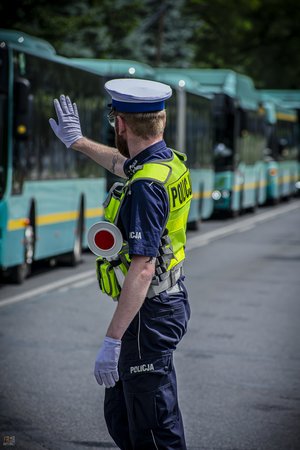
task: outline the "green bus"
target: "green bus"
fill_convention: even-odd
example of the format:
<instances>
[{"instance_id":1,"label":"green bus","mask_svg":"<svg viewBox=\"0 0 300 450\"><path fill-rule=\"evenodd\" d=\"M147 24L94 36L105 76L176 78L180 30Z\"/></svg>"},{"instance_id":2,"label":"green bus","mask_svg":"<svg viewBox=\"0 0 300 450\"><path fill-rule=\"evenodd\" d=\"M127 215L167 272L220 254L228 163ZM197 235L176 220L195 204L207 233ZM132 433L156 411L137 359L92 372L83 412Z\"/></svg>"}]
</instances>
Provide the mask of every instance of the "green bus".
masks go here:
<instances>
[{"instance_id":1,"label":"green bus","mask_svg":"<svg viewBox=\"0 0 300 450\"><path fill-rule=\"evenodd\" d=\"M260 104L259 97L250 78L236 73L230 70L190 69L183 69L185 73L200 84L209 93L213 93L215 95L212 108L215 181L215 188L212 194L215 212L223 212L234 217L244 210L254 211L258 205L264 204L266 200L266 191L267 180L264 159L264 151L267 145L265 133L265 112Z\"/></svg>"},{"instance_id":2,"label":"green bus","mask_svg":"<svg viewBox=\"0 0 300 450\"><path fill-rule=\"evenodd\" d=\"M102 78L86 69L78 68L75 63L65 58L58 56L52 46L46 42L16 31L0 30L0 269L3 276L8 277L15 282L21 283L30 271L34 261L53 258L63 254L72 266L80 260L82 248L87 248L86 233L91 225L103 217L102 203L106 194L105 177L103 169L84 155L71 149L67 149L55 136L49 124L49 117L56 117L53 103L53 99L65 94L76 100L80 114L82 126L88 136L97 141L103 141L104 126L106 115L105 97Z\"/></svg>"},{"instance_id":3,"label":"green bus","mask_svg":"<svg viewBox=\"0 0 300 450\"><path fill-rule=\"evenodd\" d=\"M271 158L277 163L276 169L278 174L279 186L274 194L275 202L281 197L287 198L294 193L300 195L300 138L299 134L300 126L300 90L262 90L261 95L266 109L268 109L270 118L268 127L270 144L269 145Z\"/></svg>"}]
</instances>

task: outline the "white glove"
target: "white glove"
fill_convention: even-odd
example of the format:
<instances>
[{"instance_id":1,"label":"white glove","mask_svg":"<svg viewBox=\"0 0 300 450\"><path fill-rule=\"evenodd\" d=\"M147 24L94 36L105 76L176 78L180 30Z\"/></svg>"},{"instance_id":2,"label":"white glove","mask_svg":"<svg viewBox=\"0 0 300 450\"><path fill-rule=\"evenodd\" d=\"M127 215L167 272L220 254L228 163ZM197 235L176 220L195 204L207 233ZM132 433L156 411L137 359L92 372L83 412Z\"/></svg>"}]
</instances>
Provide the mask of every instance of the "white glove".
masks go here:
<instances>
[{"instance_id":1,"label":"white glove","mask_svg":"<svg viewBox=\"0 0 300 450\"><path fill-rule=\"evenodd\" d=\"M75 142L79 139L83 137L81 130L80 120L78 113L77 106L75 103L72 105L70 98L61 94L60 99L61 105L57 99L54 100L54 104L56 111L58 119L58 126L55 120L51 118L49 121L51 127L58 138L69 148Z\"/></svg>"},{"instance_id":2,"label":"white glove","mask_svg":"<svg viewBox=\"0 0 300 450\"><path fill-rule=\"evenodd\" d=\"M107 388L113 387L119 379L118 368L118 364L121 348L121 341L113 338L105 337L103 345L100 350L97 356L95 363L94 374L97 382L100 385L104 384Z\"/></svg>"}]
</instances>

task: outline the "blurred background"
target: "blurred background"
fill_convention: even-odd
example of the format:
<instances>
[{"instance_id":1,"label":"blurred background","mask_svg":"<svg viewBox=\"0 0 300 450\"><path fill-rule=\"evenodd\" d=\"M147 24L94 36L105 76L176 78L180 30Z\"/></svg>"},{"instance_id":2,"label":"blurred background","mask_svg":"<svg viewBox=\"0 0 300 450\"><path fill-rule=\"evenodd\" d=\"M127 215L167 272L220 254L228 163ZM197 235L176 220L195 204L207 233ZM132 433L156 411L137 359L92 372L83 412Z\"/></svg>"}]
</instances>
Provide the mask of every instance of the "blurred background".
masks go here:
<instances>
[{"instance_id":1,"label":"blurred background","mask_svg":"<svg viewBox=\"0 0 300 450\"><path fill-rule=\"evenodd\" d=\"M130 59L149 64L154 67L231 69L251 77L258 89L300 89L300 13L298 0L119 0L88 0L84 1L64 0L15 0L13 9L10 2L3 2L0 6L0 28L13 29L44 39L51 43L59 55L70 57L117 59Z\"/></svg>"},{"instance_id":2,"label":"blurred background","mask_svg":"<svg viewBox=\"0 0 300 450\"><path fill-rule=\"evenodd\" d=\"M83 133L94 141L114 146L115 132L107 120L109 97L103 86L110 78L129 77L151 79L169 84L173 92L167 104L168 117L164 137L168 146L185 153L193 187L193 198L188 218L186 280L192 312L188 333L174 355L188 450L275 450L300 449L300 351L299 347L300 189L300 23L299 0L13 0L0 3L0 441L21 450L79 450L116 448L107 431L102 412L104 390L97 385L93 373L95 360L116 305L99 290L94 268L95 256L87 250L87 232L90 227L103 218L102 204L116 177L84 155L64 146L49 127L49 117L56 117L52 101L64 92L78 105Z\"/></svg>"}]
</instances>

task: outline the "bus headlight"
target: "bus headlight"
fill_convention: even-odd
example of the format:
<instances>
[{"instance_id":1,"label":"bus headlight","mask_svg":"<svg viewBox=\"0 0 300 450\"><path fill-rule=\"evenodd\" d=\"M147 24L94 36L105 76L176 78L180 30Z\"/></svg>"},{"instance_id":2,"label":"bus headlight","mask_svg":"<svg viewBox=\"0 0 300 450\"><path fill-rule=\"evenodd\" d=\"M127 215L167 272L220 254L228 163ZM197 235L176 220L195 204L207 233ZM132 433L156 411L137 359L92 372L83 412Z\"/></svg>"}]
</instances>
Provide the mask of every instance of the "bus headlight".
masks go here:
<instances>
[{"instance_id":1,"label":"bus headlight","mask_svg":"<svg viewBox=\"0 0 300 450\"><path fill-rule=\"evenodd\" d=\"M221 193L222 197L222 198L226 199L230 197L230 192L228 190L224 189L224 191L223 189Z\"/></svg>"},{"instance_id":2,"label":"bus headlight","mask_svg":"<svg viewBox=\"0 0 300 450\"><path fill-rule=\"evenodd\" d=\"M218 200L222 197L222 195L220 191L216 190L212 192L212 198L217 201Z\"/></svg>"},{"instance_id":3,"label":"bus headlight","mask_svg":"<svg viewBox=\"0 0 300 450\"><path fill-rule=\"evenodd\" d=\"M297 181L295 184L296 189L300 190L300 181Z\"/></svg>"}]
</instances>

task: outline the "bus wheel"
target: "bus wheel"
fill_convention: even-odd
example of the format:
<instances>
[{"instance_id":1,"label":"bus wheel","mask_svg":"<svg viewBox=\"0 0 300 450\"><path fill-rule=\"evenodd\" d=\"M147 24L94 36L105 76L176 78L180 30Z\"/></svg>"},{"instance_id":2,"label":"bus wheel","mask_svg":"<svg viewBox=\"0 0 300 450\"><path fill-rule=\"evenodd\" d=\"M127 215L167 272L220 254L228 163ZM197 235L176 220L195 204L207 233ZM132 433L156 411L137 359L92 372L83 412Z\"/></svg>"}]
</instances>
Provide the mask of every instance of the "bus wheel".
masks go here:
<instances>
[{"instance_id":1,"label":"bus wheel","mask_svg":"<svg viewBox=\"0 0 300 450\"><path fill-rule=\"evenodd\" d=\"M273 197L269 199L268 203L272 205L273 206L275 206L279 204L279 197Z\"/></svg>"},{"instance_id":2,"label":"bus wheel","mask_svg":"<svg viewBox=\"0 0 300 450\"><path fill-rule=\"evenodd\" d=\"M187 230L192 231L196 231L200 230L201 226L201 218L198 218L198 219L187 223Z\"/></svg>"},{"instance_id":3,"label":"bus wheel","mask_svg":"<svg viewBox=\"0 0 300 450\"><path fill-rule=\"evenodd\" d=\"M73 251L70 253L69 258L70 265L74 267L80 262L81 262L82 250L83 235L84 219L84 214L83 205L81 205L80 212L78 220L77 229L76 235L74 243Z\"/></svg>"},{"instance_id":4,"label":"bus wheel","mask_svg":"<svg viewBox=\"0 0 300 450\"><path fill-rule=\"evenodd\" d=\"M34 245L35 241L34 228L30 223L25 230L25 243L24 241L25 249L25 254L23 263L13 267L10 274L9 278L13 283L20 284L24 281L27 276L31 274L32 264L33 263Z\"/></svg>"},{"instance_id":5,"label":"bus wheel","mask_svg":"<svg viewBox=\"0 0 300 450\"><path fill-rule=\"evenodd\" d=\"M25 279L27 276L27 267L25 263L18 265L13 267L9 276L10 277L8 277L11 282L17 284L22 284Z\"/></svg>"},{"instance_id":6,"label":"bus wheel","mask_svg":"<svg viewBox=\"0 0 300 450\"><path fill-rule=\"evenodd\" d=\"M229 211L228 209L227 216L230 218L237 218L240 214L241 212L239 210L235 210L231 209Z\"/></svg>"},{"instance_id":7,"label":"bus wheel","mask_svg":"<svg viewBox=\"0 0 300 450\"><path fill-rule=\"evenodd\" d=\"M247 210L247 212L254 213L255 213L255 212L257 208L257 204L255 204L253 205L245 210Z\"/></svg>"}]
</instances>

